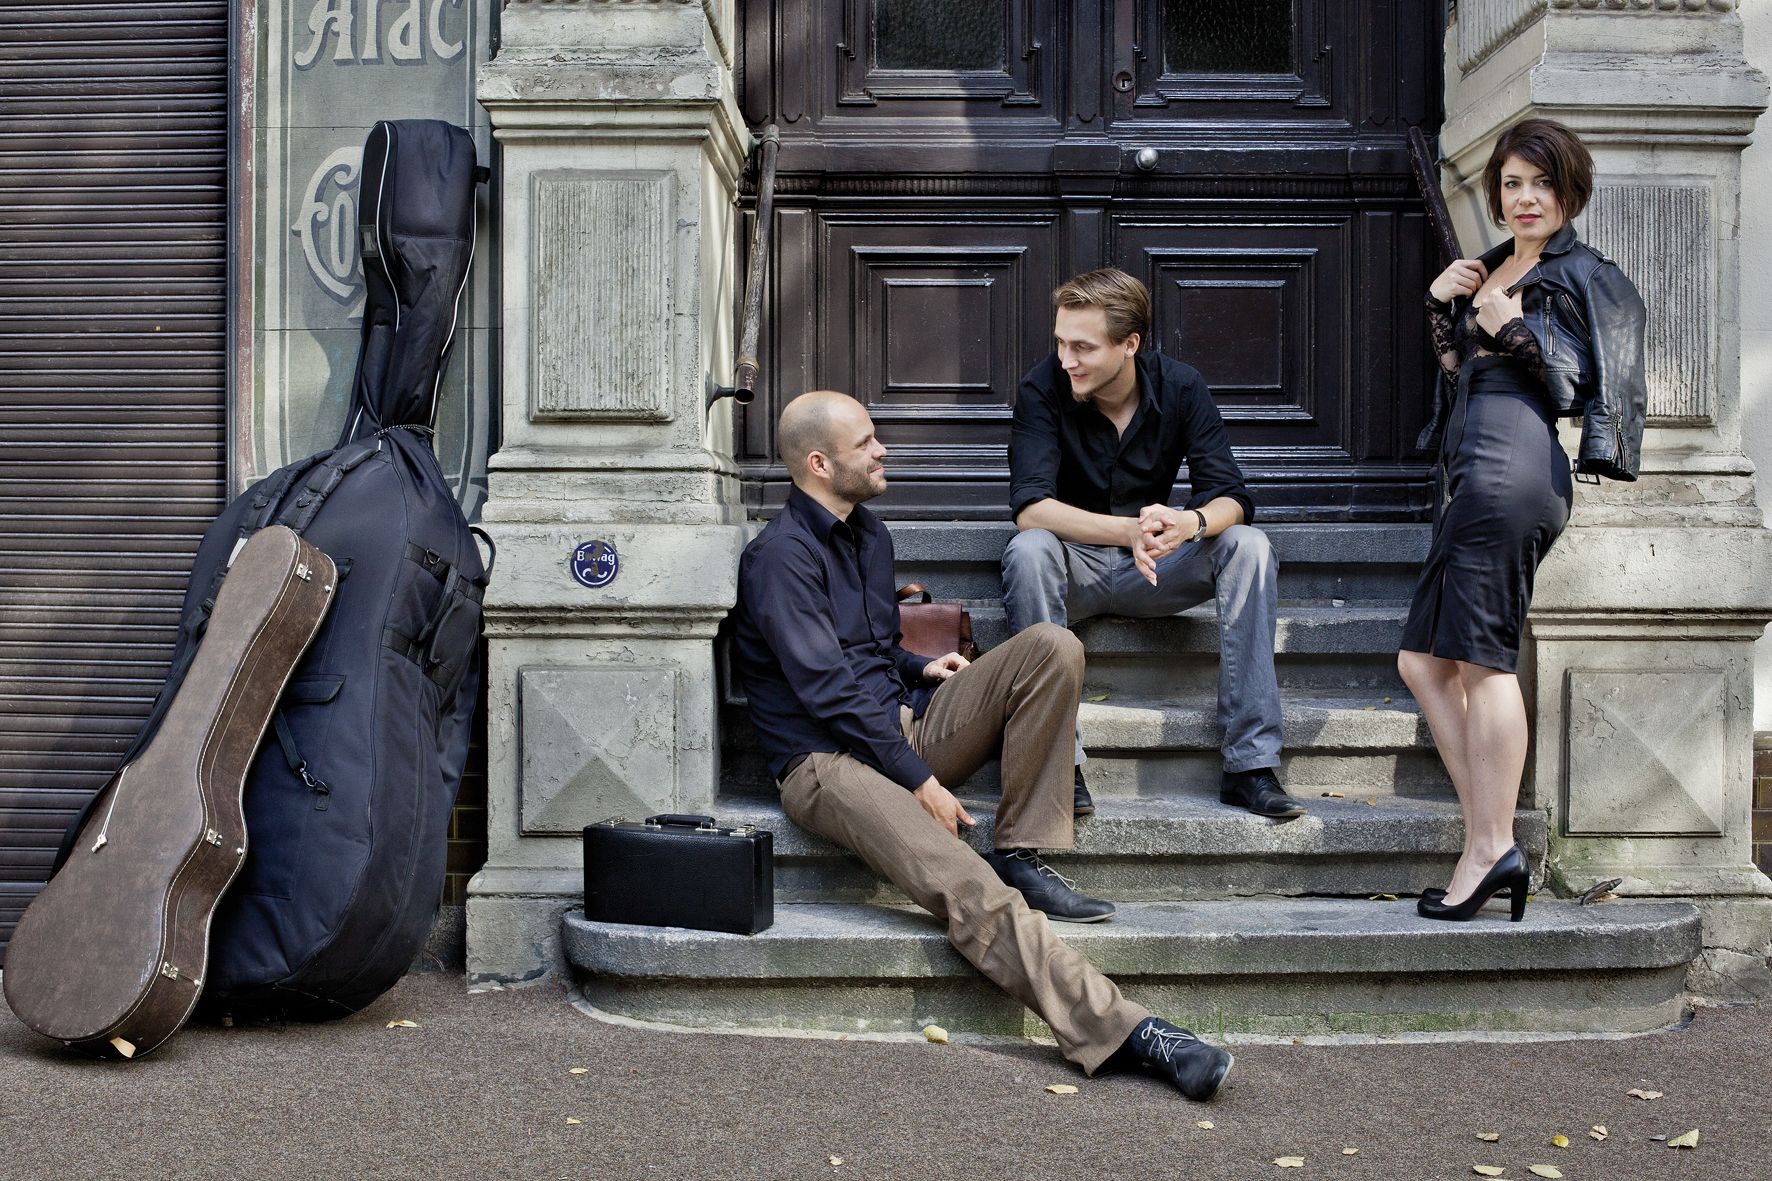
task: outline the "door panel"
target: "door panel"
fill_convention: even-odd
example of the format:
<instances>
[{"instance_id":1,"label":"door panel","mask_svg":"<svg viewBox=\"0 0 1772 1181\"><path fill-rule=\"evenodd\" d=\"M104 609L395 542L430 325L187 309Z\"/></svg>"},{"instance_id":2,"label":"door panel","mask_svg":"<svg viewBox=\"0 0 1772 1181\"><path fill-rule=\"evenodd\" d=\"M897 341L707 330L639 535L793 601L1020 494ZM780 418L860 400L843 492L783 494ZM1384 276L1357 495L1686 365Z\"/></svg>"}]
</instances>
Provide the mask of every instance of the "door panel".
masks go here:
<instances>
[{"instance_id":1,"label":"door panel","mask_svg":"<svg viewBox=\"0 0 1772 1181\"><path fill-rule=\"evenodd\" d=\"M1155 342L1165 354L1182 359L1201 370L1239 447L1307 449L1317 461L1350 461L1353 453L1344 401L1343 358L1348 332L1346 294L1351 218L1342 216L1311 223L1231 222L1125 219L1116 223L1116 265L1143 279L1152 295Z\"/></svg>"},{"instance_id":2,"label":"door panel","mask_svg":"<svg viewBox=\"0 0 1772 1181\"><path fill-rule=\"evenodd\" d=\"M826 292L817 316L777 317L763 368L772 372L771 356L782 357L778 399L804 389L834 388L852 392L867 405L891 451L890 470L896 485L888 503L925 515L962 514L976 505L976 487L1007 484L1006 443L1015 390L1021 374L1048 351L1050 293L1058 281L1055 253L1058 219L1055 214L883 214L840 211L787 218L777 252L776 304L805 298L804 287ZM965 488L931 486L908 498L904 494L931 480ZM778 505L787 491L782 487L762 505ZM754 434L757 445L772 446L772 435Z\"/></svg>"}]
</instances>

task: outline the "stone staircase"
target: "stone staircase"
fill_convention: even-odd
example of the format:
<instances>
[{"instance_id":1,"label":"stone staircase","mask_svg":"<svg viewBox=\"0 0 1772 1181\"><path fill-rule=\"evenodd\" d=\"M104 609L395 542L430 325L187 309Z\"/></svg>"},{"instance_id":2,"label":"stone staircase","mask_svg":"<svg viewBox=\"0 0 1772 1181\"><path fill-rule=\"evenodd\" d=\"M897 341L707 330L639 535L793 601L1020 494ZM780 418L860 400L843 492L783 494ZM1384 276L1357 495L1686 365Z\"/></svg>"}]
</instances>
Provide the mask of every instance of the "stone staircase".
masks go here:
<instances>
[{"instance_id":1,"label":"stone staircase","mask_svg":"<svg viewBox=\"0 0 1772 1181\"><path fill-rule=\"evenodd\" d=\"M1060 931L1147 1007L1204 1031L1291 1036L1331 1033L1640 1031L1676 1022L1685 1008L1684 971L1700 949L1699 914L1685 903L1579 905L1540 894L1517 925L1498 903L1469 925L1432 923L1415 916L1413 894L1447 879L1462 842L1459 809L1418 711L1393 665L1407 600L1429 539L1423 525L1270 525L1282 569L1276 663L1284 705L1284 782L1310 806L1309 816L1277 823L1217 803L1220 767L1215 716L1217 629L1210 604L1164 620L1094 619L1077 626L1090 660L1080 718L1097 815L1079 822L1074 851L1048 859L1087 891L1121 903L1114 922ZM941 927L846 852L794 828L781 813L739 698L729 691L724 723L722 823L751 823L775 833L777 925L758 937L565 921L565 948L591 1004L633 1017L700 1026L892 1032L933 1022L978 1035L1039 1032L1041 1024L985 981L949 949ZM1010 525L901 522L893 526L901 578L970 603L978 642L987 648L1005 637L996 568ZM1540 885L1548 840L1544 812L1523 806L1515 827ZM959 792L983 805L973 844L989 848L994 765Z\"/></svg>"}]
</instances>

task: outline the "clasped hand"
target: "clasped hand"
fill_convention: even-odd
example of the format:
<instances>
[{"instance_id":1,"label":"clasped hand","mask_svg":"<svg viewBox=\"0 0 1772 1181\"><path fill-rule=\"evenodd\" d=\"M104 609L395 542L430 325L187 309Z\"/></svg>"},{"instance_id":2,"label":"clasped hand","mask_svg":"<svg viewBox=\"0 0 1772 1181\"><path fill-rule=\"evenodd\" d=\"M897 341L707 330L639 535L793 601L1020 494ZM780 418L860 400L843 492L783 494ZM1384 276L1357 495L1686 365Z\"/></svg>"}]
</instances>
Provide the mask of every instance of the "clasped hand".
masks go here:
<instances>
[{"instance_id":1,"label":"clasped hand","mask_svg":"<svg viewBox=\"0 0 1772 1181\"><path fill-rule=\"evenodd\" d=\"M1193 536L1202 518L1195 510L1176 510L1166 505L1154 504L1142 509L1136 521L1130 546L1137 569L1152 586L1158 585L1156 562L1173 552Z\"/></svg>"}]
</instances>

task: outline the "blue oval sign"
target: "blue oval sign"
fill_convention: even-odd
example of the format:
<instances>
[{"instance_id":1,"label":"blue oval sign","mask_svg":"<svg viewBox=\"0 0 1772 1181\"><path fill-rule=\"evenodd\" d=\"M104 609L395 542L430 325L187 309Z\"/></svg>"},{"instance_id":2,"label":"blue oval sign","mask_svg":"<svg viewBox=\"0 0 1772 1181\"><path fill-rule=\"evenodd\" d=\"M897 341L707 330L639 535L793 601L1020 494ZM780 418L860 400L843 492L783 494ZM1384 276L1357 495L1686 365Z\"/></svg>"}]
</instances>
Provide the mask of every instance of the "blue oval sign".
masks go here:
<instances>
[{"instance_id":1,"label":"blue oval sign","mask_svg":"<svg viewBox=\"0 0 1772 1181\"><path fill-rule=\"evenodd\" d=\"M573 577L583 586L593 589L600 589L612 583L619 573L619 556L614 544L598 540L582 543L573 553L570 565Z\"/></svg>"}]
</instances>

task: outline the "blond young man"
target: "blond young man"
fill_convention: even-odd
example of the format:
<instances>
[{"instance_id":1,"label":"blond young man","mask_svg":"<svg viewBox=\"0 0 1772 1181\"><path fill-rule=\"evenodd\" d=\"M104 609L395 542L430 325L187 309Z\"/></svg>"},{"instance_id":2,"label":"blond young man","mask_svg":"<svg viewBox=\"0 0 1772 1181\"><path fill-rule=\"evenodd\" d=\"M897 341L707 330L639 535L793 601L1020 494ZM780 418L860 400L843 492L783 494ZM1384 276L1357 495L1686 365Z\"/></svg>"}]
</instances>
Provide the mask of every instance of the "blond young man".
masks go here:
<instances>
[{"instance_id":1,"label":"blond young man","mask_svg":"<svg viewBox=\"0 0 1772 1181\"><path fill-rule=\"evenodd\" d=\"M1273 659L1277 606L1277 564L1265 534L1251 526L1255 507L1206 384L1194 368L1141 347L1150 319L1149 294L1139 279L1109 267L1076 276L1055 292L1055 351L1023 378L1015 406L1010 449L1010 507L1018 530L1002 560L1005 608L1012 634L1045 622L1065 626L1095 615L1164 616L1216 599L1221 640L1218 711L1224 772L1219 799L1270 818L1294 817L1305 810L1279 783L1281 712ZM1083 776L1084 750L1076 741L1073 808L1079 816L1094 810ZM1169 495L1184 461L1192 492L1181 509L1169 506Z\"/></svg>"}]
</instances>

